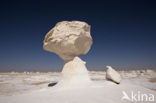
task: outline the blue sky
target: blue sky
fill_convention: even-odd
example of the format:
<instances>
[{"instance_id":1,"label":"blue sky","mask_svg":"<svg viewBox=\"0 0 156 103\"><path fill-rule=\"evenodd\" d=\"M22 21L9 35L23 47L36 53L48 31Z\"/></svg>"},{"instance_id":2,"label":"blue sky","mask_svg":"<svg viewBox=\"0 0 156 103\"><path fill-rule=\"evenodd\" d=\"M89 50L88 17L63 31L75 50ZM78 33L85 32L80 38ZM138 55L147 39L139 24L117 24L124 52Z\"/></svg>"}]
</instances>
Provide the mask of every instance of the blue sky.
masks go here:
<instances>
[{"instance_id":1,"label":"blue sky","mask_svg":"<svg viewBox=\"0 0 156 103\"><path fill-rule=\"evenodd\" d=\"M0 72L15 71L61 71L63 65L63 61L56 55L43 50L43 43L44 37L49 30L54 27L57 22L65 20L71 21L72 20L78 20L87 22L91 27L91 34L93 38L93 44L91 49L87 55L79 56L87 62L87 66L89 70L105 70L105 65L110 65L118 69L144 69L148 68L155 69L156 67L156 6L156 2L151 0L138 0L118 1L114 0L106 1L73 1L39 1L16 1L2 1L0 4L0 48Z\"/></svg>"}]
</instances>

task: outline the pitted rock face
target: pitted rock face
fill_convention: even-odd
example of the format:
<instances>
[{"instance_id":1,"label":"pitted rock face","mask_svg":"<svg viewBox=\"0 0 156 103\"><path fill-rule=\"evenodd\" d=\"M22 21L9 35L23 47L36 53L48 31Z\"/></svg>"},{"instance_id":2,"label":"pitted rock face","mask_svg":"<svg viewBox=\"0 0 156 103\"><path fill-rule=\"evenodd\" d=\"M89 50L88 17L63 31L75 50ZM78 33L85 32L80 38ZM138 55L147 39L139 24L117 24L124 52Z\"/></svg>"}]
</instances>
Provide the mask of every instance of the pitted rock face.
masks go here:
<instances>
[{"instance_id":1,"label":"pitted rock face","mask_svg":"<svg viewBox=\"0 0 156 103\"><path fill-rule=\"evenodd\" d=\"M72 22L66 21L61 22L57 23L55 27L50 30L46 35L44 41L43 49L44 48L46 50L50 52L53 52L60 56L64 61L68 61L72 59L76 56L80 56L79 55L88 53L89 49L90 50L92 43L92 38L90 34L90 27L87 23L78 21L70 21Z\"/></svg>"}]
</instances>

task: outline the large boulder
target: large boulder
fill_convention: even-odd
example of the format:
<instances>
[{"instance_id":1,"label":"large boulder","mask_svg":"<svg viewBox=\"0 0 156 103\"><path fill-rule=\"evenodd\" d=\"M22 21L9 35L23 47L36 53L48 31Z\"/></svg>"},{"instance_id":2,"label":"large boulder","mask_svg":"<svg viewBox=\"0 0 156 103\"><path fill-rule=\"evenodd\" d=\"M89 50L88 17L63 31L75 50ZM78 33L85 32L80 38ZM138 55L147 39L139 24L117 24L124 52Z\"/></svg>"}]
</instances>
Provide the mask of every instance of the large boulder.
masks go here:
<instances>
[{"instance_id":1,"label":"large boulder","mask_svg":"<svg viewBox=\"0 0 156 103\"><path fill-rule=\"evenodd\" d=\"M120 74L116 71L110 66L106 66L107 70L106 71L106 79L109 80L110 80L118 84L120 83L121 79L121 78Z\"/></svg>"},{"instance_id":2,"label":"large boulder","mask_svg":"<svg viewBox=\"0 0 156 103\"><path fill-rule=\"evenodd\" d=\"M75 56L79 56L79 55L88 53L89 49L90 50L92 43L92 38L90 34L90 25L86 24L88 23L77 21L65 21L57 23L55 27L50 30L46 35L44 41L44 43L43 48L48 51L51 52L53 52L60 56L64 61L68 61L72 60Z\"/></svg>"}]
</instances>

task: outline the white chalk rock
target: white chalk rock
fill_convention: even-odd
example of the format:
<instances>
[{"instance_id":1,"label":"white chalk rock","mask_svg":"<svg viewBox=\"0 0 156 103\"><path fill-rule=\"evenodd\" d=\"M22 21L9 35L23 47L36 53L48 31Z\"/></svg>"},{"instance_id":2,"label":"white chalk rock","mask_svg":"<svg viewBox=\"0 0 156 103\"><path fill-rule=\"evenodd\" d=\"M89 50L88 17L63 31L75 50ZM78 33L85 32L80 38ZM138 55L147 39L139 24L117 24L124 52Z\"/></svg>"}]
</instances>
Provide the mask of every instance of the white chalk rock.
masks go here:
<instances>
[{"instance_id":1,"label":"white chalk rock","mask_svg":"<svg viewBox=\"0 0 156 103\"><path fill-rule=\"evenodd\" d=\"M88 71L85 65L87 63L83 61L78 57L74 57L74 59L64 64L64 66L62 72L62 79L58 84L57 86L66 87L77 87L86 86L90 84L91 82Z\"/></svg>"},{"instance_id":2,"label":"white chalk rock","mask_svg":"<svg viewBox=\"0 0 156 103\"><path fill-rule=\"evenodd\" d=\"M60 56L64 61L64 66L62 72L62 78L58 83L56 86L56 87L60 86L61 87L78 87L85 86L89 85L91 81L89 77L87 69L85 65L86 63L76 56L78 56L82 54L86 54L90 50L92 43L92 38L90 34L90 27L87 23L78 21L70 21L72 22L67 21L63 21L56 24L56 26L47 33L44 40L43 48L48 51L51 52L53 52Z\"/></svg>"},{"instance_id":3,"label":"white chalk rock","mask_svg":"<svg viewBox=\"0 0 156 103\"><path fill-rule=\"evenodd\" d=\"M65 21L57 23L55 27L50 30L46 35L44 41L43 49L44 48L46 50L50 52L53 52L60 56L64 61L68 61L73 59L75 56L79 56L79 55L88 53L92 44L92 38L90 34L90 27L87 23L78 21Z\"/></svg>"},{"instance_id":4,"label":"white chalk rock","mask_svg":"<svg viewBox=\"0 0 156 103\"><path fill-rule=\"evenodd\" d=\"M109 80L113 81L114 82L119 84L121 80L121 78L120 74L116 71L110 66L106 66L107 70L106 71L106 79Z\"/></svg>"}]
</instances>

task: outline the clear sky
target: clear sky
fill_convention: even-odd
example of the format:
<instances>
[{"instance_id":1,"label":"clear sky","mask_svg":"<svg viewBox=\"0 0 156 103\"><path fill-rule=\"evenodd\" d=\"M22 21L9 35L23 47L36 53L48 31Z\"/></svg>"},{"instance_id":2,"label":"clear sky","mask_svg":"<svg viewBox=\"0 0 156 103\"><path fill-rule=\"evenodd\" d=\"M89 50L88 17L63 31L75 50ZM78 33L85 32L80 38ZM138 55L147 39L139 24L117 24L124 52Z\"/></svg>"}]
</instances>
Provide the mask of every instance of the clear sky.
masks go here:
<instances>
[{"instance_id":1,"label":"clear sky","mask_svg":"<svg viewBox=\"0 0 156 103\"><path fill-rule=\"evenodd\" d=\"M155 0L125 0L121 1L117 0L101 0L101 2L97 0L93 1L94 0L70 0L72 1L64 0L48 0L50 1L42 0L32 1L14 0L7 0L3 1L0 1L0 72L15 71L61 71L63 65L63 61L56 55L43 50L43 43L44 37L49 30L54 27L57 22L67 20L65 21L77 20L84 21L91 25L91 34L93 38L93 44L91 49L87 55L80 56L81 58L87 62L87 66L89 70L105 70L105 65L110 65L118 69L138 69L147 68L156 69L156 4Z\"/></svg>"}]
</instances>

